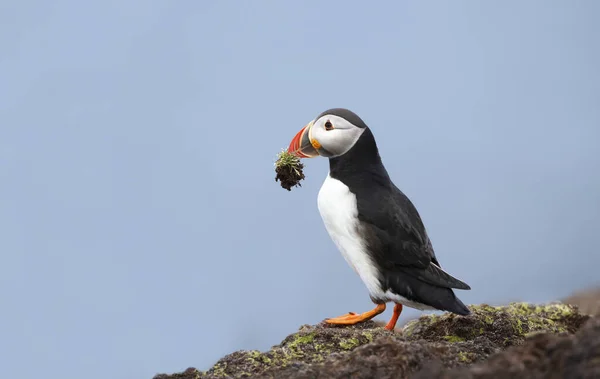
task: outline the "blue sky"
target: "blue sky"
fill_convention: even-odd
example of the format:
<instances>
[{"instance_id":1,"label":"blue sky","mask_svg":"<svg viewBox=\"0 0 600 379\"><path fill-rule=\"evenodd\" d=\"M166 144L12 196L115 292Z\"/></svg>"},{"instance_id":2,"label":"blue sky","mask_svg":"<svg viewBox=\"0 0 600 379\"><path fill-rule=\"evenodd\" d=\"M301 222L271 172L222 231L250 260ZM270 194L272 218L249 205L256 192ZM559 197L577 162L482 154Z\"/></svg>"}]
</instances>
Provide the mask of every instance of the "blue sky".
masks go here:
<instances>
[{"instance_id":1,"label":"blue sky","mask_svg":"<svg viewBox=\"0 0 600 379\"><path fill-rule=\"evenodd\" d=\"M0 301L3 309L0 330L1 376L30 379L42 370L48 378L151 378L155 373L180 371L190 366L206 369L220 356L238 349L267 349L303 324L372 307L366 289L335 248L322 225L315 199L329 167L325 158L307 161L303 186L287 193L274 180L273 161L301 127L326 108L345 107L356 111L374 131L384 163L396 184L413 200L425 222L442 266L474 288L458 294L466 302L549 301L598 283L600 208L600 86L599 3L595 1L414 2L362 2L202 1L0 1ZM403 319L420 315L416 310L405 310Z\"/></svg>"}]
</instances>

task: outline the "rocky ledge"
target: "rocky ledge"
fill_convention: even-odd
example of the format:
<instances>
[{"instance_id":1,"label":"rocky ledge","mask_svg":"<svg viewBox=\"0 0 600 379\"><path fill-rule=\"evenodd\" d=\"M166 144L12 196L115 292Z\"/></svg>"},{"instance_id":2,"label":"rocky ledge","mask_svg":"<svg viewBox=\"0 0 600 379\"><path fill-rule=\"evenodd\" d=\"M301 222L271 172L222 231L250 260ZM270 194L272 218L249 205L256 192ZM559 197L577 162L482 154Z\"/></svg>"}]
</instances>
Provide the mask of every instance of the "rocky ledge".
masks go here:
<instances>
[{"instance_id":1,"label":"rocky ledge","mask_svg":"<svg viewBox=\"0 0 600 379\"><path fill-rule=\"evenodd\" d=\"M600 378L600 319L580 312L577 306L560 303L537 305L525 303L512 303L506 306L471 305L472 314L466 317L450 314L421 316L395 331L387 331L373 321L350 327L337 327L326 325L305 325L268 351L239 351L225 356L205 373L191 367L182 373L156 375L154 379L270 378L486 378Z\"/></svg>"}]
</instances>

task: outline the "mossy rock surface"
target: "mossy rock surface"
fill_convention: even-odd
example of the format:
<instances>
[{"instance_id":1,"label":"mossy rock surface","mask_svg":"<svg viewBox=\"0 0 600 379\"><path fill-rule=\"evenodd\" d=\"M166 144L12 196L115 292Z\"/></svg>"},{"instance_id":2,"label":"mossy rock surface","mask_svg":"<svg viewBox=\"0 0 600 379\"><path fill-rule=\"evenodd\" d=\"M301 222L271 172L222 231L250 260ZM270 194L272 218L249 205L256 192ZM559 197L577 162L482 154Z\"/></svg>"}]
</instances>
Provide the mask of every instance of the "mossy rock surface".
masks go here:
<instances>
[{"instance_id":1,"label":"mossy rock surface","mask_svg":"<svg viewBox=\"0 0 600 379\"><path fill-rule=\"evenodd\" d=\"M431 378L442 377L461 368L485 364L490 356L504 353L506 349L519 348L532 343L536 346L558 338L574 339L573 335L591 316L580 314L575 306L561 304L535 305L524 303L515 303L498 307L484 305L470 306L472 314L465 317L449 314L423 316L406 324L401 330L387 331L374 321L348 327L335 327L323 325L304 326L268 351L238 351L222 358L205 373L191 368L182 373L171 375L157 375L155 379L176 379L259 378L405 378L425 370ZM536 355L526 359L542 359ZM600 363L600 347L597 359ZM597 334L600 341L600 326Z\"/></svg>"},{"instance_id":2,"label":"mossy rock surface","mask_svg":"<svg viewBox=\"0 0 600 379\"><path fill-rule=\"evenodd\" d=\"M267 352L251 351L239 351L224 357L220 360L209 370L205 374L203 378L214 377L245 377L261 373L272 368L279 370L297 362L309 363L323 362L327 357L337 354L344 354L359 346L372 342L376 338L394 333L381 328L377 328L373 322L369 322L349 327L335 327L323 325L304 325L295 333L288 336L278 345L274 346Z\"/></svg>"},{"instance_id":3,"label":"mossy rock surface","mask_svg":"<svg viewBox=\"0 0 600 379\"><path fill-rule=\"evenodd\" d=\"M440 361L433 361L411 376L412 379L499 379L504 378L531 379L600 378L600 319L594 317L585 322L575 334L566 334L540 333L530 336L521 344L492 355L485 361L470 365L448 369Z\"/></svg>"},{"instance_id":4,"label":"mossy rock surface","mask_svg":"<svg viewBox=\"0 0 600 379\"><path fill-rule=\"evenodd\" d=\"M570 304L577 306L581 313L596 316L600 316L600 286L591 288L584 290L578 291L569 296L562 301L563 303Z\"/></svg>"},{"instance_id":5,"label":"mossy rock surface","mask_svg":"<svg viewBox=\"0 0 600 379\"><path fill-rule=\"evenodd\" d=\"M423 339L429 341L466 342L480 342L482 338L488 341L496 347L505 347L521 344L527 336L537 332L562 333L573 333L590 317L580 314L575 306L558 303L540 305L524 303L512 303L506 306L490 306L485 304L470 307L472 314L464 317L448 313L441 315L429 315L421 317L408 323L403 330L404 336L410 340Z\"/></svg>"}]
</instances>

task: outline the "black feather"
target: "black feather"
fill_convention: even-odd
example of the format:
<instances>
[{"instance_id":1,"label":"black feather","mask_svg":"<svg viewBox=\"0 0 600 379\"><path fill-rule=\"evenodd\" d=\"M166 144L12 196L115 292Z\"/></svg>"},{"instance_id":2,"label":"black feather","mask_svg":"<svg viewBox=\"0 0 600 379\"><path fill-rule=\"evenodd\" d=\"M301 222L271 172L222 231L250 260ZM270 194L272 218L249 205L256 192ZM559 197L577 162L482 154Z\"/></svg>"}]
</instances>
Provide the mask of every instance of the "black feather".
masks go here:
<instances>
[{"instance_id":1,"label":"black feather","mask_svg":"<svg viewBox=\"0 0 600 379\"><path fill-rule=\"evenodd\" d=\"M439 310L452 312L463 316L470 314L470 310L454 293L451 289L432 285L409 275L400 275L396 273L388 272L384 279L384 283L388 288L393 288L393 292L412 301L428 305Z\"/></svg>"}]
</instances>

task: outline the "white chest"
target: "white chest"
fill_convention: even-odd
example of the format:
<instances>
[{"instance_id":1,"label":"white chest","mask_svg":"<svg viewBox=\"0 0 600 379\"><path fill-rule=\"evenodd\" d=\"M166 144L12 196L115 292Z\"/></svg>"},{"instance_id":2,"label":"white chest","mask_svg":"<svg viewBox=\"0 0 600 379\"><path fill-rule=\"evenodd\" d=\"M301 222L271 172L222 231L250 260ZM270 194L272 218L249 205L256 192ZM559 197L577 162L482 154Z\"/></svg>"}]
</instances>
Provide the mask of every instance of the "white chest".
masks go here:
<instances>
[{"instance_id":1,"label":"white chest","mask_svg":"<svg viewBox=\"0 0 600 379\"><path fill-rule=\"evenodd\" d=\"M358 233L358 216L356 196L351 192L347 186L337 179L332 178L328 175L318 194L318 209L328 233L346 261L359 276L366 286L371 295L380 298L383 292L379 283L377 270L367 252L363 242Z\"/></svg>"}]
</instances>

